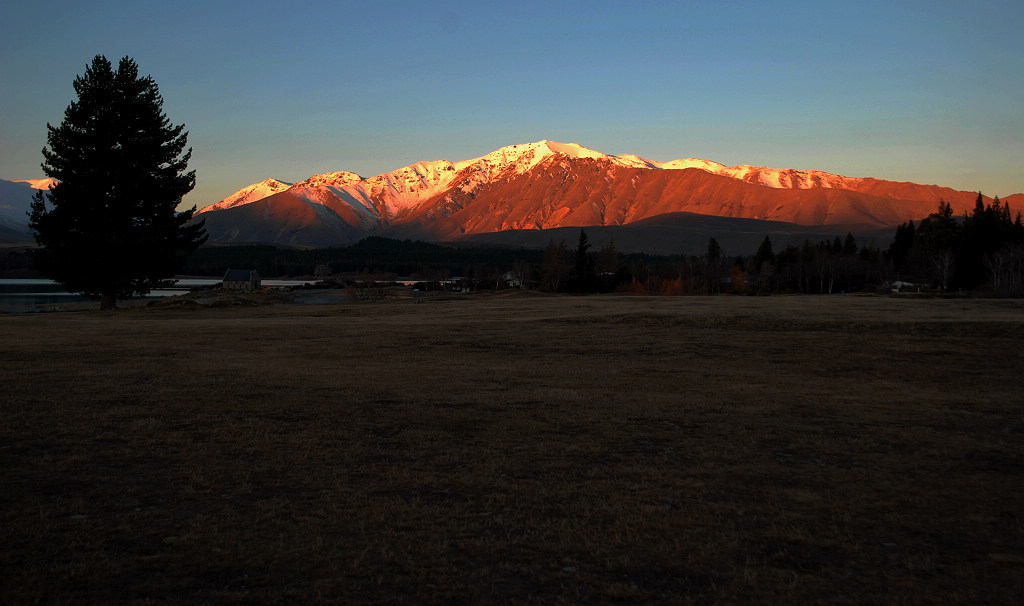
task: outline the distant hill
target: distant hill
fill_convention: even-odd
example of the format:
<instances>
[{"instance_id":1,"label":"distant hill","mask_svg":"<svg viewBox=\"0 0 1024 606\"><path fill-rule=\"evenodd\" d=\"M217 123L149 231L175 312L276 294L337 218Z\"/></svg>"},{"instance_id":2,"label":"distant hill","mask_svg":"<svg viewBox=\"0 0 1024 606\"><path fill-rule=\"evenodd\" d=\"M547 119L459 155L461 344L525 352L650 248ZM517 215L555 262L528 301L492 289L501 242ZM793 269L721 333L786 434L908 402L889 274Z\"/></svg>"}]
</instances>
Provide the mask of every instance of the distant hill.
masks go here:
<instances>
[{"instance_id":1,"label":"distant hill","mask_svg":"<svg viewBox=\"0 0 1024 606\"><path fill-rule=\"evenodd\" d=\"M565 227L546 230L515 230L466 235L451 241L461 246L489 246L505 248L544 248L549 241L557 242L563 241L573 247L582 228L596 250L613 240L617 249L624 253L640 252L658 255L693 254L705 254L710 237L714 237L727 255L752 254L768 235L777 249L789 244L798 245L807 240L815 244L852 233L859 244L885 248L892 241L893 229L870 226L807 226L783 222L708 216L691 213L667 213L622 226Z\"/></svg>"}]
</instances>

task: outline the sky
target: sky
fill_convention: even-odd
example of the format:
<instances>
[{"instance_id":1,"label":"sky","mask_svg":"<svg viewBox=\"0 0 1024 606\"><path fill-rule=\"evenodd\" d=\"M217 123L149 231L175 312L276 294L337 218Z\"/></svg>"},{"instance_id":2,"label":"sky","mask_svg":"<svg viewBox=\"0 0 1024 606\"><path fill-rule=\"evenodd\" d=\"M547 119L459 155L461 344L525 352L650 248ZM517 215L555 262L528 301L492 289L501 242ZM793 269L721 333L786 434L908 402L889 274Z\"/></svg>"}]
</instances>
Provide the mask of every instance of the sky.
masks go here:
<instances>
[{"instance_id":1,"label":"sky","mask_svg":"<svg viewBox=\"0 0 1024 606\"><path fill-rule=\"evenodd\" d=\"M0 179L40 178L47 123L58 124L74 95L72 81L98 53L113 61L130 55L158 84L170 122L187 126L197 184L182 206L206 206L267 177L295 183L318 173L347 170L369 177L424 160L466 160L512 144L548 140L577 143L607 154L629 153L659 161L695 157L722 163L819 170L845 175L935 184L1004 197L1024 191L1024 8L1020 1L828 1L627 3L619 1L422 2L373 0L356 2L76 1L16 0L0 10Z\"/></svg>"}]
</instances>

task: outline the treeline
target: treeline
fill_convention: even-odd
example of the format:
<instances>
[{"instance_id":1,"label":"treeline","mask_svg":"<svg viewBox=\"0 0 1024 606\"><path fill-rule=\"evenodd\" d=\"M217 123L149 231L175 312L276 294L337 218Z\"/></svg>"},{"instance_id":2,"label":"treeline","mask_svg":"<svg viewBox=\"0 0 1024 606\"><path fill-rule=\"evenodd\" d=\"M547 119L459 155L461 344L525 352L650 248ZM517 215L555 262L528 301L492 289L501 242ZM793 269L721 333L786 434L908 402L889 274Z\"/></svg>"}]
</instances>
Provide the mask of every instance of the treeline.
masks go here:
<instances>
[{"instance_id":1,"label":"treeline","mask_svg":"<svg viewBox=\"0 0 1024 606\"><path fill-rule=\"evenodd\" d=\"M955 217L949 203L941 202L937 211L916 225L911 221L901 224L887 253L894 269L903 280L922 281L942 290L983 290L999 296L1024 296L1024 229L1020 211L1014 217L1008 204L1000 202L997 196L991 204L986 205L980 192L973 210L962 217Z\"/></svg>"},{"instance_id":2,"label":"treeline","mask_svg":"<svg viewBox=\"0 0 1024 606\"><path fill-rule=\"evenodd\" d=\"M805 240L801 246L789 245L777 253L767 235L755 254L729 257L714 237L710 237L705 255L652 256L648 255L619 255L612 241L596 253L589 252L590 244L585 232L581 230L575 253L568 251L564 243L549 242L538 276L538 287L544 290L582 293L624 291L639 294L683 295L729 293L739 294L798 293L825 293L875 290L885 287L888 274L883 253L876 248L858 247L853 235L815 243Z\"/></svg>"},{"instance_id":3,"label":"treeline","mask_svg":"<svg viewBox=\"0 0 1024 606\"><path fill-rule=\"evenodd\" d=\"M906 288L936 292L972 292L1001 296L1024 297L1024 228L1020 211L1014 216L1009 206L996 198L988 206L979 192L974 210L955 218L949 204L941 201L937 211L916 225L911 221L899 226L888 249L859 245L852 233L826 241L791 244L776 252L768 235L755 254L728 258L715 239L710 237L706 254L667 257L619 256L612 241L596 254L589 252L590 244L583 230L575 252L568 251L564 243L549 242L536 281L541 290L580 292L628 291L640 294L709 294L729 292L734 294L880 292Z\"/></svg>"},{"instance_id":4,"label":"treeline","mask_svg":"<svg viewBox=\"0 0 1024 606\"><path fill-rule=\"evenodd\" d=\"M619 252L612 240L596 251L582 228L575 248L551 241L544 250L462 247L371 236L350 246L308 249L289 248L270 245L203 246L192 254L182 272L186 275L220 277L229 269L257 269L263 277L334 277L360 281L407 277L436 286L458 282L460 289L524 288L571 293L622 292L671 295L732 293L736 294L882 292L895 288L942 292L972 291L1001 296L1024 296L1024 228L1021 217L997 198L987 206L980 193L973 211L958 218L944 201L933 214L916 224L912 220L899 225L887 250L860 245L852 234L818 242L805 241L776 250L767 235L754 255L729 256L712 236L703 255L655 255ZM0 277L33 277L34 248L10 248L0 254Z\"/></svg>"},{"instance_id":5,"label":"treeline","mask_svg":"<svg viewBox=\"0 0 1024 606\"><path fill-rule=\"evenodd\" d=\"M788 245L777 253L773 252L770 240L767 236L754 256L738 260L733 269L732 284L735 293L741 283L746 283L745 292L789 292L811 294L830 294L840 292L854 292L875 291L885 288L892 280L883 252L875 247L859 246L855 238L850 232L843 238L836 236L833 240L813 243L806 239L800 246Z\"/></svg>"}]
</instances>

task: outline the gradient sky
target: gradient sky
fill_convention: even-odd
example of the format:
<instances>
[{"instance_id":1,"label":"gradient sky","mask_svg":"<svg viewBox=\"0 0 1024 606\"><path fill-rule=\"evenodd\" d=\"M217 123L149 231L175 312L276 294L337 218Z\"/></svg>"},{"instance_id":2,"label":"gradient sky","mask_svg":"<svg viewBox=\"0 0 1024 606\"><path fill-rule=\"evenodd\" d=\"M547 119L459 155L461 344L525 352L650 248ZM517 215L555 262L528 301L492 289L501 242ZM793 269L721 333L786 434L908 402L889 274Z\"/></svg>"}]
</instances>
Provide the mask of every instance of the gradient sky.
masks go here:
<instances>
[{"instance_id":1,"label":"gradient sky","mask_svg":"<svg viewBox=\"0 0 1024 606\"><path fill-rule=\"evenodd\" d=\"M378 1L344 2L245 2L51 1L9 2L0 15L0 179L39 178L47 122L57 125L74 94L71 84L97 53L115 62L127 54L158 82L171 122L186 124L199 184L185 203L202 207L269 176L294 183L317 173L348 170L368 177L423 160L465 160L504 146L546 139L577 143L608 154L632 153L655 160L697 157L724 163L821 170L847 175L929 183L1003 196L1024 191L1024 2L1012 1L710 2L634 3L597 1L441 2Z\"/></svg>"}]
</instances>

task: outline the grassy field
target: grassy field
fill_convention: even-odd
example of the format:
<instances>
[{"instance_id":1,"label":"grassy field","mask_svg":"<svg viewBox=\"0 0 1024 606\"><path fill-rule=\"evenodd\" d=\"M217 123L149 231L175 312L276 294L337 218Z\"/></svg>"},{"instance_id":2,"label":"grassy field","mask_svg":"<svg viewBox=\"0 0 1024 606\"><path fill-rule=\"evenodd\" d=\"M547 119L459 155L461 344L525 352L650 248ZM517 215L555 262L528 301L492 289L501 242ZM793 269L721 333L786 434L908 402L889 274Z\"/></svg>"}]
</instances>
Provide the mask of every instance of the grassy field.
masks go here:
<instances>
[{"instance_id":1,"label":"grassy field","mask_svg":"<svg viewBox=\"0 0 1024 606\"><path fill-rule=\"evenodd\" d=\"M1024 589L1024 309L1022 301L869 297L557 297L519 295L320 305L284 304L253 307L137 306L118 312L0 315L0 604L508 603L809 603L848 604L1018 603Z\"/></svg>"}]
</instances>

